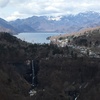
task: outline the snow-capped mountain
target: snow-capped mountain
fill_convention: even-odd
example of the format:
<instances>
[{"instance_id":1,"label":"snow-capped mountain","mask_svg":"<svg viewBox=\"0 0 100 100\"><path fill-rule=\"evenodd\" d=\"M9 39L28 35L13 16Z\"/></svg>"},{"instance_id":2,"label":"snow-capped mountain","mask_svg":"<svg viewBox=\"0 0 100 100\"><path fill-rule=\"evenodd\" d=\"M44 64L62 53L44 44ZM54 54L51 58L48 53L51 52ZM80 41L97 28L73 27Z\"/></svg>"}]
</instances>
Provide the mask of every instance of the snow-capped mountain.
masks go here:
<instances>
[{"instance_id":1,"label":"snow-capped mountain","mask_svg":"<svg viewBox=\"0 0 100 100\"><path fill-rule=\"evenodd\" d=\"M63 16L48 16L48 20L60 21Z\"/></svg>"},{"instance_id":2,"label":"snow-capped mountain","mask_svg":"<svg viewBox=\"0 0 100 100\"><path fill-rule=\"evenodd\" d=\"M9 22L9 24L19 31L20 32L53 32L66 33L70 33L79 31L86 28L100 26L100 13L89 11L91 12L78 13L80 14L75 15L59 16L34 16L24 19L18 19L14 21Z\"/></svg>"}]
</instances>

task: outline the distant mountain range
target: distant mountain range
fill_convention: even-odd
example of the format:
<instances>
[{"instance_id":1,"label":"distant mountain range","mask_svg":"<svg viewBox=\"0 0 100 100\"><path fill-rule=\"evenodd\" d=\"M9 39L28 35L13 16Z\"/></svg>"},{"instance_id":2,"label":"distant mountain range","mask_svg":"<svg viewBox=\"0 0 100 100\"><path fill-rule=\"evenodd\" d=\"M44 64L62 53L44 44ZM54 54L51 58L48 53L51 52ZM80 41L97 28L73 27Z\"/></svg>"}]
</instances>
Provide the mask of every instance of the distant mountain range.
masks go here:
<instances>
[{"instance_id":1,"label":"distant mountain range","mask_svg":"<svg viewBox=\"0 0 100 100\"><path fill-rule=\"evenodd\" d=\"M8 32L12 34L15 34L19 31L11 25L10 24L10 23L5 20L1 18L0 19L0 32Z\"/></svg>"},{"instance_id":2,"label":"distant mountain range","mask_svg":"<svg viewBox=\"0 0 100 100\"><path fill-rule=\"evenodd\" d=\"M24 19L16 19L18 20L8 22L2 19L0 19L0 31L9 31L13 33L28 32L53 32L66 33L70 33L79 31L86 28L90 28L98 26L100 26L100 13L89 11L91 12L78 13L80 14L75 15L59 16L55 17L49 16L50 17L44 16L34 16Z\"/></svg>"}]
</instances>

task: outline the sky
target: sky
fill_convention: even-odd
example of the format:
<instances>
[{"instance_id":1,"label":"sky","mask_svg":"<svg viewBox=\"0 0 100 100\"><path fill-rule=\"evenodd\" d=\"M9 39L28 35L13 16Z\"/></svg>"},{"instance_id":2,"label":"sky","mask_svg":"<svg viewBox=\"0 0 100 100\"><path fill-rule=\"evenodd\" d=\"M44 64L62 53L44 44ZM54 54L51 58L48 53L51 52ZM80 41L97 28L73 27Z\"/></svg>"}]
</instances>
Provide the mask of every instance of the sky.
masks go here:
<instances>
[{"instance_id":1,"label":"sky","mask_svg":"<svg viewBox=\"0 0 100 100\"><path fill-rule=\"evenodd\" d=\"M14 20L20 18L20 19L29 17L34 16L59 16L71 14L77 14L81 12L91 11L100 12L100 0L0 0L0 18L2 18L8 21Z\"/></svg>"}]
</instances>

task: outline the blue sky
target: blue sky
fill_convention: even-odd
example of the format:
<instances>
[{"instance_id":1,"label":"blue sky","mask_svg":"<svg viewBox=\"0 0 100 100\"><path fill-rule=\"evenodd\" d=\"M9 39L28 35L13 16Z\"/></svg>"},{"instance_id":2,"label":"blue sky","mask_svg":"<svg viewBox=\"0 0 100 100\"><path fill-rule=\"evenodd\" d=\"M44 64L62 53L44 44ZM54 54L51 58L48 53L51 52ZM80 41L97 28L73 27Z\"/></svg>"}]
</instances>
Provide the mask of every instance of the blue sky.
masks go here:
<instances>
[{"instance_id":1,"label":"blue sky","mask_svg":"<svg viewBox=\"0 0 100 100\"><path fill-rule=\"evenodd\" d=\"M43 15L50 16L58 16L72 14L76 14L80 12L91 11L100 12L100 0L0 0L0 17L5 19L6 20L11 21L9 20L14 20L18 18L25 18L33 16L45 16Z\"/></svg>"}]
</instances>

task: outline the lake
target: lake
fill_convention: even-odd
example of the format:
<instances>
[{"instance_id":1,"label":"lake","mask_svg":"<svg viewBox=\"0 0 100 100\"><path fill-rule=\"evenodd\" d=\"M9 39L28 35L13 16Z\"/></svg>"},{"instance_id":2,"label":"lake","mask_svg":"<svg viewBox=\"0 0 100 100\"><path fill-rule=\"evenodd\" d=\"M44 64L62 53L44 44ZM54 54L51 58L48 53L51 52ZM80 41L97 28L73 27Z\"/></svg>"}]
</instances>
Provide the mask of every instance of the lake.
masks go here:
<instances>
[{"instance_id":1,"label":"lake","mask_svg":"<svg viewBox=\"0 0 100 100\"><path fill-rule=\"evenodd\" d=\"M15 35L16 37L27 42L34 43L51 43L49 42L51 41L47 40L47 37L58 35L61 33L20 33L17 35Z\"/></svg>"}]
</instances>

